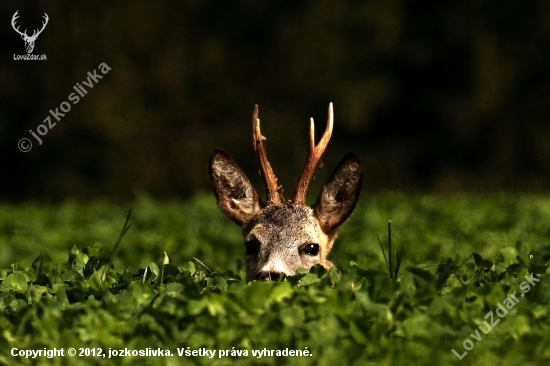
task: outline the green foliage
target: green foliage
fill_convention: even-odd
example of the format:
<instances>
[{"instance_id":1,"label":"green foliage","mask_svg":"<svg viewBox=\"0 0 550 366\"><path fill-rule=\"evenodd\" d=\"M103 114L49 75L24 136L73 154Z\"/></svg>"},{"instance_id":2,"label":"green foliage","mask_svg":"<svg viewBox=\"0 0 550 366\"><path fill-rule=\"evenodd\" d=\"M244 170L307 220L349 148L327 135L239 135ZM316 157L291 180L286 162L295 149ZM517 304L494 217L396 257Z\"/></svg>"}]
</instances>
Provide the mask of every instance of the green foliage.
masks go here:
<instances>
[{"instance_id":1,"label":"green foliage","mask_svg":"<svg viewBox=\"0 0 550 366\"><path fill-rule=\"evenodd\" d=\"M12 237L2 240L2 247L22 243L21 226L42 234L46 246L33 261L22 255L18 263L0 270L0 364L167 364L223 365L228 364L364 365L447 364L515 364L544 365L550 361L549 302L550 295L548 231L543 223L550 215L548 198L493 198L458 197L441 200L433 198L386 195L372 198L358 210L334 246L342 248L332 258L340 270L326 271L320 267L303 270L281 282L245 282L239 231L217 212L213 200L200 196L187 204L155 203L144 198L134 205L131 230L117 241L125 214L121 208L104 204L86 206L69 203L56 207L35 206L1 207L0 227L11 225ZM397 277L383 270L386 264L376 242L376 230L385 230L383 211L392 216L394 241L406 247ZM12 348L23 350L64 349L65 357L29 359L10 355ZM169 350L173 356L129 356L108 358L109 351L123 349L148 351ZM252 350L306 350L312 356L253 356ZM178 351L216 351L215 356L178 356ZM94 352L95 356L66 356L70 347ZM100 237L93 223L109 234L107 246L97 242ZM68 248L62 246L74 239L79 227L85 234ZM57 247L47 239L54 231L63 244ZM131 259L157 257L141 267ZM115 241L119 247L114 261L110 261ZM53 252L70 252L62 260ZM21 218L34 216L34 226ZM452 242L455 238L454 248L441 249ZM6 212L12 212L11 221L6 220ZM49 214L63 212L54 220ZM484 243L484 250L472 249ZM49 216L49 226L42 223Z\"/></svg>"}]
</instances>

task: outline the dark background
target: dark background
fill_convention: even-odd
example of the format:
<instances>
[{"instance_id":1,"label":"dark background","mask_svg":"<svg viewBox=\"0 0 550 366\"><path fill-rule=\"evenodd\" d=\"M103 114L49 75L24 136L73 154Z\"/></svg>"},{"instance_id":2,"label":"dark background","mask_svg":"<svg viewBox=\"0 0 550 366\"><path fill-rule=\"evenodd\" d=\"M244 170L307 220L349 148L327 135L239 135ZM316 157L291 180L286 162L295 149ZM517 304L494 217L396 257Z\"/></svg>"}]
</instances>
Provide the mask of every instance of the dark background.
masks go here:
<instances>
[{"instance_id":1,"label":"dark background","mask_svg":"<svg viewBox=\"0 0 550 366\"><path fill-rule=\"evenodd\" d=\"M507 191L546 191L550 185L549 61L550 33L550 1L126 1L4 1L0 2L0 154L1 158L0 201L106 198L124 202L143 192L155 198L185 198L199 190L209 189L208 161L213 148L225 148L260 189L261 182L251 144L251 114L254 104L259 103L263 134L268 138L268 157L289 199L306 158L308 118L315 117L318 139L325 125L328 102L334 102L335 122L334 135L323 160L324 166L310 190L311 199L342 156L351 149L359 153L365 167L364 191L401 190L406 192ZM29 134L74 91L73 87L104 62L112 69L47 133L40 147ZM18 9L20 30L40 28L44 11L49 15L49 23L36 42L33 54L47 54L47 61L14 61L13 55L26 54L23 41L9 22ZM17 144L21 138L30 138L34 145L30 153L19 152Z\"/></svg>"}]
</instances>

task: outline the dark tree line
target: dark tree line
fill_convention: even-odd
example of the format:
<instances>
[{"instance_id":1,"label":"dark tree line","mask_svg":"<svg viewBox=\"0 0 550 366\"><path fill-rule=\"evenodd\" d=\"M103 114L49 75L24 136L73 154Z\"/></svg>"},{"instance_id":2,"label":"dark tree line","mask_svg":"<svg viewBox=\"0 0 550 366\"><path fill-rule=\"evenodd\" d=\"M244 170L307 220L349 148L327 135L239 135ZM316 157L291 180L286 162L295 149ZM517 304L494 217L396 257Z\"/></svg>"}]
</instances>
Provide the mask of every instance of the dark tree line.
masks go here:
<instances>
[{"instance_id":1,"label":"dark tree line","mask_svg":"<svg viewBox=\"0 0 550 366\"><path fill-rule=\"evenodd\" d=\"M522 2L470 1L457 2L367 1L293 1L156 2L142 0L129 2L73 3L52 0L46 4L4 2L0 4L2 49L0 60L0 146L2 157L1 200L110 197L125 200L144 190L155 197L185 197L200 189L209 189L207 168L210 152L219 146L229 152L259 187L260 181L251 142L251 113L254 104L259 104L262 131L267 138L268 156L288 196L306 158L308 119L314 116L320 137L330 100L335 104L335 132L323 161L325 166L310 190L312 197L343 154L352 149L359 153L365 167L364 190L446 191L467 190L546 190L550 179L549 67L550 3L543 1ZM62 101L103 62L111 68L65 116L25 154L17 149L18 140L29 136ZM50 22L36 41L34 54L47 54L47 61L15 61L13 54L26 54L21 37L9 26L14 11L18 10L20 30L38 28L46 11Z\"/></svg>"}]
</instances>

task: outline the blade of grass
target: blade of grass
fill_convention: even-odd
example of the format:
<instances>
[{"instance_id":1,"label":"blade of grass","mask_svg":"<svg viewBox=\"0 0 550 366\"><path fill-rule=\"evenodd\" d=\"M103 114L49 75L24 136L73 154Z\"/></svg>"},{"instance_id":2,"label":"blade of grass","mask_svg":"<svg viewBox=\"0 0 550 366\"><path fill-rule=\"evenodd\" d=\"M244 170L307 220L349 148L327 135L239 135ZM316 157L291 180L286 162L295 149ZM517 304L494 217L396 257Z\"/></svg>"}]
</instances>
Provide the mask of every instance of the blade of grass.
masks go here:
<instances>
[{"instance_id":1,"label":"blade of grass","mask_svg":"<svg viewBox=\"0 0 550 366\"><path fill-rule=\"evenodd\" d=\"M106 264L104 267L103 272L101 277L102 283L105 279L106 269L110 266L113 260L117 250L120 244L122 239L132 225L131 222L129 225L130 216L131 218L132 209L131 207L127 215L126 220L117 240L113 247L113 248L109 256Z\"/></svg>"},{"instance_id":2,"label":"blade of grass","mask_svg":"<svg viewBox=\"0 0 550 366\"><path fill-rule=\"evenodd\" d=\"M195 257L192 258L196 261L209 271L210 274L214 273L205 265L205 264Z\"/></svg>"},{"instance_id":3,"label":"blade of grass","mask_svg":"<svg viewBox=\"0 0 550 366\"><path fill-rule=\"evenodd\" d=\"M403 252L404 249L402 245L400 252L399 250L399 252L396 251L396 263L395 274L395 278L397 278L399 271L401 263Z\"/></svg>"},{"instance_id":4,"label":"blade of grass","mask_svg":"<svg viewBox=\"0 0 550 366\"><path fill-rule=\"evenodd\" d=\"M390 278L393 278L393 270L394 272L392 257L392 250L391 231L391 220L389 220L388 223L388 240L389 266L389 270Z\"/></svg>"},{"instance_id":5,"label":"blade of grass","mask_svg":"<svg viewBox=\"0 0 550 366\"><path fill-rule=\"evenodd\" d=\"M149 267L146 267L144 271L142 283L145 283L147 275L147 274Z\"/></svg>"},{"instance_id":6,"label":"blade of grass","mask_svg":"<svg viewBox=\"0 0 550 366\"><path fill-rule=\"evenodd\" d=\"M162 285L164 277L164 273L165 265L169 263L169 258L166 252L164 252L164 257L163 262L159 264L160 269L161 267L161 272L160 281L159 285Z\"/></svg>"},{"instance_id":7,"label":"blade of grass","mask_svg":"<svg viewBox=\"0 0 550 366\"><path fill-rule=\"evenodd\" d=\"M380 239L378 235L376 235L382 252L388 269L389 271L389 265L384 249Z\"/></svg>"},{"instance_id":8,"label":"blade of grass","mask_svg":"<svg viewBox=\"0 0 550 366\"><path fill-rule=\"evenodd\" d=\"M391 225L391 219L388 222L388 255L387 257L380 239L378 235L377 236L378 241L386 263L388 269L388 273L389 277L395 279L398 277L399 271L401 264L403 252L403 247L398 251L392 251Z\"/></svg>"}]
</instances>

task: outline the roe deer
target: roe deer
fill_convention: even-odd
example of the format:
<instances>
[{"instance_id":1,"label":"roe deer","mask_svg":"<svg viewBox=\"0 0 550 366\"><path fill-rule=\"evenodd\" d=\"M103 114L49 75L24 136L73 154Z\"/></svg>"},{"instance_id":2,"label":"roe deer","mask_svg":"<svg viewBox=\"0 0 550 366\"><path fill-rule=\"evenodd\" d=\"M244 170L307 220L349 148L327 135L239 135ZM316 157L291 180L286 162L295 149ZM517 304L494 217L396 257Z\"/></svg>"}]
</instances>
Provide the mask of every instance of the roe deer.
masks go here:
<instances>
[{"instance_id":1,"label":"roe deer","mask_svg":"<svg viewBox=\"0 0 550 366\"><path fill-rule=\"evenodd\" d=\"M329 103L327 126L319 144L315 146L313 117L310 121L309 142L309 153L306 163L295 190L294 198L285 204L281 188L277 184L277 180L267 159L260 128L257 104L254 109L252 118L253 130L253 145L258 157L267 194L267 202L263 204L249 180L235 162L222 150L216 149L211 156L209 173L213 189L219 206L224 214L242 228L246 251L246 281L260 280L275 280L294 274L298 267L310 268L319 263L328 270L334 266L326 258L336 238L338 228L351 214L359 197L362 180L362 166L357 155L353 152L346 155L323 187L320 195L313 207L308 207L305 202L308 185L332 134L333 122L333 107Z\"/></svg>"}]
</instances>

